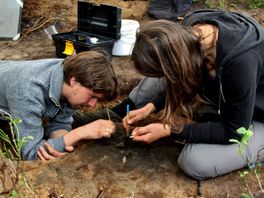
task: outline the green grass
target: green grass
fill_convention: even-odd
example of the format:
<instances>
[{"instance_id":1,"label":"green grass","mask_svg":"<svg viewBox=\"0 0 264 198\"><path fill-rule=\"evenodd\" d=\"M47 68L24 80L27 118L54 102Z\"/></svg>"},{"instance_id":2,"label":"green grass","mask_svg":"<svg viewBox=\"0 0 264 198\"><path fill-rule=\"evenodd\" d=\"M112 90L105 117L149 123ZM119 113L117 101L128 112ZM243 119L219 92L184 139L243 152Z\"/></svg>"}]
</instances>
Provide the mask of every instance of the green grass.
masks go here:
<instances>
[{"instance_id":1,"label":"green grass","mask_svg":"<svg viewBox=\"0 0 264 198\"><path fill-rule=\"evenodd\" d=\"M264 8L264 0L250 0L248 3L248 4L251 9Z\"/></svg>"},{"instance_id":2,"label":"green grass","mask_svg":"<svg viewBox=\"0 0 264 198\"><path fill-rule=\"evenodd\" d=\"M225 9L229 7L237 7L237 5L241 4L246 5L249 9L253 9L264 8L264 0L195 0L192 2L197 2L199 1L205 4L206 6L207 7L211 9Z\"/></svg>"}]
</instances>

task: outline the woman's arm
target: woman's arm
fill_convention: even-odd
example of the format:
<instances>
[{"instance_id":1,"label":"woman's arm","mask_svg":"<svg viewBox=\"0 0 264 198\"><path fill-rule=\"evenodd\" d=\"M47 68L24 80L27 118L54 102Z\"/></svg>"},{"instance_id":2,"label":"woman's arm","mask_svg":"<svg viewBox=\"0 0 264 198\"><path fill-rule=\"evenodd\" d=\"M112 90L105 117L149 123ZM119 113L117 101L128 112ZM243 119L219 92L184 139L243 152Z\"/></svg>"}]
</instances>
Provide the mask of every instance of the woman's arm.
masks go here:
<instances>
[{"instance_id":1,"label":"woman's arm","mask_svg":"<svg viewBox=\"0 0 264 198\"><path fill-rule=\"evenodd\" d=\"M228 144L230 138L235 138L239 139L240 135L235 131L241 127L249 128L253 116L256 92L259 75L258 75L260 63L258 56L251 51L247 51L247 52L236 57L222 68L222 82L224 101L221 97L221 122L215 122L195 123L186 125L181 133L172 132L172 135L176 138L184 139L188 142L197 143L209 143Z\"/></svg>"}]
</instances>

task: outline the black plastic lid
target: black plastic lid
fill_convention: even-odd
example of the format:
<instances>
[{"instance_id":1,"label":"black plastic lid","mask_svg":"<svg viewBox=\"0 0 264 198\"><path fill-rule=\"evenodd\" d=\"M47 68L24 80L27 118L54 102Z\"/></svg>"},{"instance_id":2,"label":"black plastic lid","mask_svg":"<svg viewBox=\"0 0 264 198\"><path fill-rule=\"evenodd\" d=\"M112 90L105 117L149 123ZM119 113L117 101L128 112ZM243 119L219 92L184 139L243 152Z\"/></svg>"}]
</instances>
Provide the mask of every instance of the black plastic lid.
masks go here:
<instances>
[{"instance_id":1,"label":"black plastic lid","mask_svg":"<svg viewBox=\"0 0 264 198\"><path fill-rule=\"evenodd\" d=\"M78 31L82 31L104 36L109 37L115 39L120 39L121 17L121 9L117 7L103 4L99 4L99 5L93 3L81 1L78 1Z\"/></svg>"}]
</instances>

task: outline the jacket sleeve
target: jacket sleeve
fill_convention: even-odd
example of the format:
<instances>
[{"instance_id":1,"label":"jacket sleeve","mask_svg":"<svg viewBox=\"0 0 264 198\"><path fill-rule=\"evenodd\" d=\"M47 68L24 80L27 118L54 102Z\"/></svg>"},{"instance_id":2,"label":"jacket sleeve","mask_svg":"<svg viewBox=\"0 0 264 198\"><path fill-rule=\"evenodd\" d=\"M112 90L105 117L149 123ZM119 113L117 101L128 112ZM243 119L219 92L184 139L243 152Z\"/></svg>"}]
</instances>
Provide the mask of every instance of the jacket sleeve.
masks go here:
<instances>
[{"instance_id":1,"label":"jacket sleeve","mask_svg":"<svg viewBox=\"0 0 264 198\"><path fill-rule=\"evenodd\" d=\"M191 143L207 143L228 144L231 138L241 139L240 135L235 131L241 127L249 128L252 120L256 95L257 84L259 77L260 58L253 52L250 50L238 56L233 59L227 64L223 66L221 83L222 85L221 111L221 122L212 122L196 123L185 125L181 133L172 132L172 136L185 140Z\"/></svg>"},{"instance_id":2,"label":"jacket sleeve","mask_svg":"<svg viewBox=\"0 0 264 198\"><path fill-rule=\"evenodd\" d=\"M42 125L42 116L44 115L46 107L44 101L44 97L42 91L33 85L28 86L20 85L16 85L16 88L10 88L7 100L8 100L10 112L14 119L18 118L22 120L22 123L18 125L18 131L20 139L24 138L27 140L22 147L21 153L24 160L33 160L37 159L37 152L42 145L46 142L44 139L44 129ZM61 152L64 151L64 137L60 137L56 139L50 139L48 142L52 145L54 149ZM29 139L30 135L34 139Z\"/></svg>"},{"instance_id":3,"label":"jacket sleeve","mask_svg":"<svg viewBox=\"0 0 264 198\"><path fill-rule=\"evenodd\" d=\"M48 123L46 128L45 133L47 136L50 136L51 133L57 130L62 129L63 129L67 131L71 131L72 130L72 126L73 120L72 115L74 110L72 108L69 104L65 102L61 102L60 105L61 105L60 109L56 115L52 118L51 118L49 123Z\"/></svg>"},{"instance_id":4,"label":"jacket sleeve","mask_svg":"<svg viewBox=\"0 0 264 198\"><path fill-rule=\"evenodd\" d=\"M165 105L166 95L165 97L165 92L161 92L150 102L154 104L155 108L156 108L155 113L157 113L163 109L164 109Z\"/></svg>"}]
</instances>

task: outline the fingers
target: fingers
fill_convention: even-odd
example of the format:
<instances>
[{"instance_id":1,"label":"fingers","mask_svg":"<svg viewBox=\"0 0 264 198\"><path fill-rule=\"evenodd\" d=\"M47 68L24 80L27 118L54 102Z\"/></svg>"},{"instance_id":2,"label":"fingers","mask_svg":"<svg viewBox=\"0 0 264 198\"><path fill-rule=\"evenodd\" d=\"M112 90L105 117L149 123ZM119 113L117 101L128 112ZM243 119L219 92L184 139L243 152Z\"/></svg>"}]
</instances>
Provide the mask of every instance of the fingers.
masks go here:
<instances>
[{"instance_id":1,"label":"fingers","mask_svg":"<svg viewBox=\"0 0 264 198\"><path fill-rule=\"evenodd\" d=\"M151 134L147 133L148 134L145 134L141 136L135 136L133 137L133 141L142 142L149 144L152 142Z\"/></svg>"},{"instance_id":2,"label":"fingers","mask_svg":"<svg viewBox=\"0 0 264 198\"><path fill-rule=\"evenodd\" d=\"M149 141L149 137L151 134L147 131L143 128L145 127L138 127L134 129L132 133L132 137L134 141L138 141L148 143Z\"/></svg>"},{"instance_id":3,"label":"fingers","mask_svg":"<svg viewBox=\"0 0 264 198\"><path fill-rule=\"evenodd\" d=\"M67 153L63 152L59 152L50 145L47 143L45 143L45 146L47 150L44 149L41 145L37 153L37 158L40 160L48 161L54 159L58 158L65 155ZM64 148L66 149L65 150L69 152L73 151L73 147L72 146L68 146Z\"/></svg>"},{"instance_id":4,"label":"fingers","mask_svg":"<svg viewBox=\"0 0 264 198\"><path fill-rule=\"evenodd\" d=\"M52 159L54 159L56 158L47 153L45 149L41 146L40 147L37 153L37 155L38 159L46 161L48 161Z\"/></svg>"},{"instance_id":5,"label":"fingers","mask_svg":"<svg viewBox=\"0 0 264 198\"><path fill-rule=\"evenodd\" d=\"M74 147L72 146L66 146L65 149L67 152L72 152L74 149Z\"/></svg>"},{"instance_id":6,"label":"fingers","mask_svg":"<svg viewBox=\"0 0 264 198\"><path fill-rule=\"evenodd\" d=\"M112 134L116 132L116 127L115 123L109 120L103 120L103 122L101 124L100 130L102 135L104 136L102 137L107 137L107 138L111 137Z\"/></svg>"},{"instance_id":7,"label":"fingers","mask_svg":"<svg viewBox=\"0 0 264 198\"><path fill-rule=\"evenodd\" d=\"M110 138L112 134L116 132L116 126L114 125L108 125L104 127L103 130L103 137Z\"/></svg>"},{"instance_id":8,"label":"fingers","mask_svg":"<svg viewBox=\"0 0 264 198\"><path fill-rule=\"evenodd\" d=\"M127 122L129 125L132 125L139 121L140 121L142 116L141 117L141 112L138 110L133 110L135 111L131 111L129 114L129 118L128 116L126 116Z\"/></svg>"},{"instance_id":9,"label":"fingers","mask_svg":"<svg viewBox=\"0 0 264 198\"><path fill-rule=\"evenodd\" d=\"M126 131L130 130L129 129L128 118L126 115L122 120L122 124Z\"/></svg>"},{"instance_id":10,"label":"fingers","mask_svg":"<svg viewBox=\"0 0 264 198\"><path fill-rule=\"evenodd\" d=\"M133 134L134 137L133 138L134 141L141 141L146 143L150 143L155 141L159 139L170 135L170 126L166 125L165 126L161 123L155 123L147 125L144 127L139 127L134 130L132 134Z\"/></svg>"},{"instance_id":11,"label":"fingers","mask_svg":"<svg viewBox=\"0 0 264 198\"><path fill-rule=\"evenodd\" d=\"M111 129L110 128L106 128L105 138L106 136L106 138L110 138L111 136Z\"/></svg>"},{"instance_id":12,"label":"fingers","mask_svg":"<svg viewBox=\"0 0 264 198\"><path fill-rule=\"evenodd\" d=\"M134 110L129 113L129 119L126 115L127 122L129 125L133 125L134 123L134 125L138 122L145 119L147 115L146 116L146 111L142 108L140 109Z\"/></svg>"},{"instance_id":13,"label":"fingers","mask_svg":"<svg viewBox=\"0 0 264 198\"><path fill-rule=\"evenodd\" d=\"M133 127L133 123L135 125L137 122L141 120L141 115L137 113L137 110L133 111L132 110L129 114L129 116L125 116L122 120L123 127L125 128L126 132L130 131L132 129L136 127L134 125Z\"/></svg>"},{"instance_id":14,"label":"fingers","mask_svg":"<svg viewBox=\"0 0 264 198\"><path fill-rule=\"evenodd\" d=\"M112 134L116 132L116 127L115 123L110 120L106 120L100 119L86 125L87 128L89 128L89 130L87 130L89 134L88 136L87 134L87 139L98 139L103 137L110 138Z\"/></svg>"},{"instance_id":15,"label":"fingers","mask_svg":"<svg viewBox=\"0 0 264 198\"><path fill-rule=\"evenodd\" d=\"M152 135L150 131L148 131L146 127L139 127L135 128L132 132L132 134L131 139L132 137L134 141L138 141L148 143L152 142L151 141L151 137Z\"/></svg>"},{"instance_id":16,"label":"fingers","mask_svg":"<svg viewBox=\"0 0 264 198\"><path fill-rule=\"evenodd\" d=\"M133 130L132 135L135 136L141 136L146 134L150 132L145 128L147 127L137 127Z\"/></svg>"},{"instance_id":17,"label":"fingers","mask_svg":"<svg viewBox=\"0 0 264 198\"><path fill-rule=\"evenodd\" d=\"M57 158L65 155L67 153L62 152L64 153L60 152L59 152L52 147L52 146L47 143L45 143L45 145L49 153L50 154L54 157Z\"/></svg>"}]
</instances>

